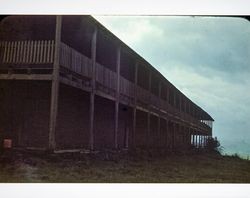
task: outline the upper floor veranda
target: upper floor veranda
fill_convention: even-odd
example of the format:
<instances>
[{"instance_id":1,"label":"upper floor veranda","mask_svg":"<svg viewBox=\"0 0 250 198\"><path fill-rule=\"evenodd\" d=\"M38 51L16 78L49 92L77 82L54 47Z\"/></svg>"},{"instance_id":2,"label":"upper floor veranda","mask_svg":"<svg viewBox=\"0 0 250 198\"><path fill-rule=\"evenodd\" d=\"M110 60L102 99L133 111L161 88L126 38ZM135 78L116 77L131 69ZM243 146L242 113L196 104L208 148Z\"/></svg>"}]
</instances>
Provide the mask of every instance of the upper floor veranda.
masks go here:
<instances>
[{"instance_id":1,"label":"upper floor veranda","mask_svg":"<svg viewBox=\"0 0 250 198\"><path fill-rule=\"evenodd\" d=\"M94 88L94 93L111 100L115 100L118 92L120 102L126 105L140 109L162 117L169 117L177 121L182 122L206 133L211 135L213 118L206 112L188 98L172 84L161 74L145 60L90 16L62 16L59 46L56 45L55 39L56 16L11 16L1 20L0 31L0 79L35 80L52 80L53 76L53 64L55 60L55 53L57 46L59 51L60 81L69 85L86 91L90 91Z\"/></svg>"}]
</instances>

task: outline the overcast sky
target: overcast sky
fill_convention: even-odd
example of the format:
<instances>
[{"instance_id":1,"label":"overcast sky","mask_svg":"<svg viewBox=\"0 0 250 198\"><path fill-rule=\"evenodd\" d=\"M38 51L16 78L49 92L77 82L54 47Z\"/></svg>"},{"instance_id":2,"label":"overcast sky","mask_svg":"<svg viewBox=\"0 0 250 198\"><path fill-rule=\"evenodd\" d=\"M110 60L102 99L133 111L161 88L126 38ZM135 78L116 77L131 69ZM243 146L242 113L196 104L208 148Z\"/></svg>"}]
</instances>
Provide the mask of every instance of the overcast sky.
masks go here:
<instances>
[{"instance_id":1,"label":"overcast sky","mask_svg":"<svg viewBox=\"0 0 250 198\"><path fill-rule=\"evenodd\" d=\"M173 17L167 16L163 17L159 16L150 17L140 16L96 16L94 17L124 42L144 58L188 97L211 115L215 120L213 131L214 136L217 136L226 152L245 154L250 154L250 57L250 22L244 19L240 18L206 17Z\"/></svg>"}]
</instances>

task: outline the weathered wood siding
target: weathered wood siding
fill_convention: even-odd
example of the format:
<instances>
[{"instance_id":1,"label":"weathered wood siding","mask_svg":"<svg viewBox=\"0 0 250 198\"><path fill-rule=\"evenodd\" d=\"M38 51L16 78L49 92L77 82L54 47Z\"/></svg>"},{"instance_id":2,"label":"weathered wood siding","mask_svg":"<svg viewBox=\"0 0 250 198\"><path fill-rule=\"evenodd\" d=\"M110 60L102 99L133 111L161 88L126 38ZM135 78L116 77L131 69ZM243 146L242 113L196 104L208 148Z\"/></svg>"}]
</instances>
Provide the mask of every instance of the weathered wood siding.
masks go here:
<instances>
[{"instance_id":1,"label":"weathered wood siding","mask_svg":"<svg viewBox=\"0 0 250 198\"><path fill-rule=\"evenodd\" d=\"M5 138L13 138L13 146L28 147L46 148L48 144L48 132L50 99L50 88L51 84L50 82L28 81L9 81L0 81L0 124L1 128L0 129L1 133L3 133Z\"/></svg>"}]
</instances>

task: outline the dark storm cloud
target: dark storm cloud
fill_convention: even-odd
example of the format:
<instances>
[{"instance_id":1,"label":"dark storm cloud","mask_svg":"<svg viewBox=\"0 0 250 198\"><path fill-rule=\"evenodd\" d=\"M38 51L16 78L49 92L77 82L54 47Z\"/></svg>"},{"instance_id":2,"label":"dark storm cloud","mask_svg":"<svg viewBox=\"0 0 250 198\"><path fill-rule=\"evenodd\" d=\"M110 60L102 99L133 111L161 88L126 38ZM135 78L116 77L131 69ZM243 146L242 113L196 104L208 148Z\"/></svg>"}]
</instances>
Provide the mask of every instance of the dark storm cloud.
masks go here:
<instances>
[{"instance_id":1,"label":"dark storm cloud","mask_svg":"<svg viewBox=\"0 0 250 198\"><path fill-rule=\"evenodd\" d=\"M215 121L214 130L214 135L218 136L225 148L229 151L234 149L229 146L243 141L250 142L250 124L249 120L250 116L250 94L249 90L250 84L250 22L242 18L204 17L99 17L98 19L109 29L137 52L155 67L180 90L214 117ZM250 143L249 146L249 153L250 155Z\"/></svg>"}]
</instances>

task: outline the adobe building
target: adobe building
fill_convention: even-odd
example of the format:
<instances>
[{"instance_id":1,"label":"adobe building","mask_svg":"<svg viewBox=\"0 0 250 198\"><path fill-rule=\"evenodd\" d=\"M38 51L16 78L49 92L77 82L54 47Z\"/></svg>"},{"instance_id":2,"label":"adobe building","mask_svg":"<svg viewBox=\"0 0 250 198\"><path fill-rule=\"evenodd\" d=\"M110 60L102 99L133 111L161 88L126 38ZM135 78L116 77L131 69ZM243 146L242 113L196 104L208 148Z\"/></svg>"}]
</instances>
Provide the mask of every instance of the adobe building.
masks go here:
<instances>
[{"instance_id":1,"label":"adobe building","mask_svg":"<svg viewBox=\"0 0 250 198\"><path fill-rule=\"evenodd\" d=\"M6 16L0 24L0 134L5 139L11 139L13 148L48 150L56 152L71 151L113 149L127 149L139 147L148 148L160 148L172 150L177 149L188 149L192 146L199 147L204 147L208 138L212 136L212 117L183 94L160 73L145 60L93 18L89 16Z\"/></svg>"}]
</instances>

